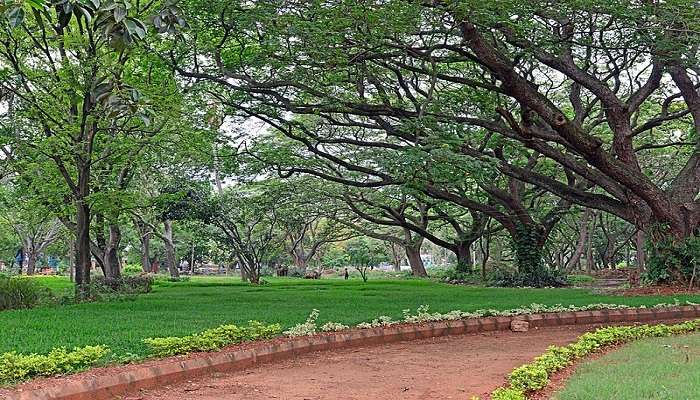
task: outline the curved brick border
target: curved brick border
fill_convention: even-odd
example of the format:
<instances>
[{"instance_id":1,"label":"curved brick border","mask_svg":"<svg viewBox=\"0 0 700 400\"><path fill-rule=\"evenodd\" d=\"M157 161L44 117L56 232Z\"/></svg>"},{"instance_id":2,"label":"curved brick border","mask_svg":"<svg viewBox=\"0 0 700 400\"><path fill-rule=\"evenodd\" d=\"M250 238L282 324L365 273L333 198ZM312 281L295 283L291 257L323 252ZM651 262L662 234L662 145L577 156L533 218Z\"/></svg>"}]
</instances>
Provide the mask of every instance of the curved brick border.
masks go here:
<instances>
[{"instance_id":1,"label":"curved brick border","mask_svg":"<svg viewBox=\"0 0 700 400\"><path fill-rule=\"evenodd\" d=\"M528 321L531 327L546 327L568 325L662 321L700 317L700 306L679 306L656 309L627 309L536 314L508 317L490 317L453 321L446 321L412 325L402 325L371 329L354 330L321 336L294 338L279 344L274 344L230 352L223 352L177 362L169 361L158 366L142 368L109 376L91 377L54 387L34 390L11 395L7 400L110 400L128 393L187 380L213 372L230 372L243 370L257 364L282 360L310 352L371 345L434 337L492 331L508 330L513 319Z\"/></svg>"}]
</instances>

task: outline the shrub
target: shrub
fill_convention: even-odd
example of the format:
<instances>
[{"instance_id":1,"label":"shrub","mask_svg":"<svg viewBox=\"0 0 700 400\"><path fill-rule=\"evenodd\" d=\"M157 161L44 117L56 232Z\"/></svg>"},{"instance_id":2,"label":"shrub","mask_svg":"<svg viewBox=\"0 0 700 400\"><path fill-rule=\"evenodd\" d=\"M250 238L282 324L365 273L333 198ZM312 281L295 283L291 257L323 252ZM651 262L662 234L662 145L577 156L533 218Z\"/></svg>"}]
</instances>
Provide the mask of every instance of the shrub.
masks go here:
<instances>
[{"instance_id":1,"label":"shrub","mask_svg":"<svg viewBox=\"0 0 700 400\"><path fill-rule=\"evenodd\" d=\"M571 285L575 285L588 284L595 282L595 278L589 275L570 275L568 276L567 277L567 283Z\"/></svg>"},{"instance_id":2,"label":"shrub","mask_svg":"<svg viewBox=\"0 0 700 400\"><path fill-rule=\"evenodd\" d=\"M123 267L122 272L125 275L138 275L144 273L143 268L141 265L137 264L128 264Z\"/></svg>"},{"instance_id":3,"label":"shrub","mask_svg":"<svg viewBox=\"0 0 700 400\"><path fill-rule=\"evenodd\" d=\"M110 351L106 346L87 346L80 348L74 348L71 352L63 348L56 348L46 355L32 354L28 355L18 354L14 352L6 353L0 355L0 383L5 384L13 383L37 376L49 376L83 370L94 365Z\"/></svg>"},{"instance_id":4,"label":"shrub","mask_svg":"<svg viewBox=\"0 0 700 400\"><path fill-rule=\"evenodd\" d=\"M471 269L468 271L461 271L456 268L447 268L445 269L436 269L431 271L431 277L436 280L452 284L473 284L478 283L482 280L479 275L474 273Z\"/></svg>"},{"instance_id":5,"label":"shrub","mask_svg":"<svg viewBox=\"0 0 700 400\"><path fill-rule=\"evenodd\" d=\"M561 287L567 285L567 279L559 271L544 268L537 276L537 279L533 279L531 275L515 271L509 271L504 269L496 268L490 275L487 283L489 286L498 287Z\"/></svg>"},{"instance_id":6,"label":"shrub","mask_svg":"<svg viewBox=\"0 0 700 400\"><path fill-rule=\"evenodd\" d=\"M236 344L244 342L270 338L276 336L280 333L281 329L280 324L265 325L256 321L250 321L248 326L244 327L240 327L235 325L224 325L195 334L182 337L171 337L149 338L142 340L150 348L152 356L163 357L185 354L200 351L215 351L232 344Z\"/></svg>"},{"instance_id":7,"label":"shrub","mask_svg":"<svg viewBox=\"0 0 700 400\"><path fill-rule=\"evenodd\" d=\"M0 311L12 309L31 308L36 306L51 296L51 291L31 278L12 276L0 275Z\"/></svg>"}]
</instances>

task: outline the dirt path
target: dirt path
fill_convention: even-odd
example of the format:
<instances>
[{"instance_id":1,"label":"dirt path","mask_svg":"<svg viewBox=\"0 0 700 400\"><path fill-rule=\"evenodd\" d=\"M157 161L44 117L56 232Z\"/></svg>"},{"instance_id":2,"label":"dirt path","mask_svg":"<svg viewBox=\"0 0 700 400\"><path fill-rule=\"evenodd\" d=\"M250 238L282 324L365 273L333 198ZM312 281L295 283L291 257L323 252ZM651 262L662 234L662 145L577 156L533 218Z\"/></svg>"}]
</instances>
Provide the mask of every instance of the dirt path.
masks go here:
<instances>
[{"instance_id":1,"label":"dirt path","mask_svg":"<svg viewBox=\"0 0 700 400\"><path fill-rule=\"evenodd\" d=\"M260 400L265 399L294 400L343 399L459 399L468 400L472 395L483 396L502 384L507 373L543 352L550 345L562 345L570 342L585 331L591 330L595 326L568 326L531 331L527 333L496 332L472 335L436 338L378 346L309 354L277 364L269 364L241 372L215 375L182 384L144 392L137 396L126 397L133 400Z\"/></svg>"}]
</instances>

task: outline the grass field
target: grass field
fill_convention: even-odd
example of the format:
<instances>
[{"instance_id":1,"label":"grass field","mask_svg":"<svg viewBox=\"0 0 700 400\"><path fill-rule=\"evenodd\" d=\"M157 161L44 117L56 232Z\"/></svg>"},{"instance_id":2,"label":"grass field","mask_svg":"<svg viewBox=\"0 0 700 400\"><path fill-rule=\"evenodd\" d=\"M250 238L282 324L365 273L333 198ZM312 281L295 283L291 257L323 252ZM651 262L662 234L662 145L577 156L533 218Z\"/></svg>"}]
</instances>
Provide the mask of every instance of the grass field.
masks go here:
<instances>
[{"instance_id":1,"label":"grass field","mask_svg":"<svg viewBox=\"0 0 700 400\"><path fill-rule=\"evenodd\" d=\"M130 300L0 312L0 353L10 351L27 352L46 352L57 346L107 345L119 356L129 353L143 356L146 350L141 341L144 337L186 335L225 323L244 323L251 319L270 323L277 322L287 327L303 321L312 309L320 309L319 322L334 321L349 324L370 320L380 315L400 317L403 309L414 309L423 304L431 305L431 310L444 312L456 309L467 311L490 308L505 309L536 303L549 304L582 305L601 302L634 305L651 305L663 302L672 302L673 298L657 296L651 297L623 297L594 295L584 289L511 289L453 286L421 280L371 280L366 284L358 280L345 281L334 279L315 281L296 279L270 279L270 284L258 287L240 283L236 278L194 278L190 281L177 283L163 282L156 285L152 293ZM37 278L56 291L71 290L70 282L60 278ZM679 300L700 302L700 296L691 297L677 296Z\"/></svg>"},{"instance_id":2,"label":"grass field","mask_svg":"<svg viewBox=\"0 0 700 400\"><path fill-rule=\"evenodd\" d=\"M595 400L604 399L627 400L687 400L700 398L700 333L692 335L642 340L580 366L562 391L554 397L558 400Z\"/></svg>"}]
</instances>

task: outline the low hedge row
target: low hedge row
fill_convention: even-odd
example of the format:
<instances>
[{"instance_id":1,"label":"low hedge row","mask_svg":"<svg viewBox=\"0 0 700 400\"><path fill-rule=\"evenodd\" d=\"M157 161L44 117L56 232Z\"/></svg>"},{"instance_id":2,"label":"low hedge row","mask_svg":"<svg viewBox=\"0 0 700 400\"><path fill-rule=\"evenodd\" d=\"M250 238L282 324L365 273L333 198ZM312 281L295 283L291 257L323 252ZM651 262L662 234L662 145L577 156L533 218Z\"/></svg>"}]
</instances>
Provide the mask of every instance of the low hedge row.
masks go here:
<instances>
[{"instance_id":1,"label":"low hedge row","mask_svg":"<svg viewBox=\"0 0 700 400\"><path fill-rule=\"evenodd\" d=\"M86 369L98 363L110 350L105 346L88 346L80 348L74 348L71 352L64 348L58 348L54 349L49 353L44 355L34 354L25 355L14 352L6 353L0 355L0 384L9 384L39 376L49 376L79 371Z\"/></svg>"},{"instance_id":2,"label":"low hedge row","mask_svg":"<svg viewBox=\"0 0 700 400\"><path fill-rule=\"evenodd\" d=\"M661 324L657 325L625 326L601 328L593 332L585 333L575 342L566 346L552 346L543 354L530 363L517 368L508 376L508 385L499 388L491 393L491 400L526 400L529 393L543 389L548 385L550 375L570 365L575 361L598 351L608 346L628 343L643 338L662 337L693 332L700 330L700 319L672 325Z\"/></svg>"},{"instance_id":3,"label":"low hedge row","mask_svg":"<svg viewBox=\"0 0 700 400\"><path fill-rule=\"evenodd\" d=\"M158 357L164 357L184 354L201 351L215 351L232 344L271 338L279 335L282 329L279 324L266 325L256 321L250 321L248 326L242 327L234 325L224 325L195 334L182 337L171 337L149 338L143 340L146 345L149 346L152 355Z\"/></svg>"}]
</instances>

